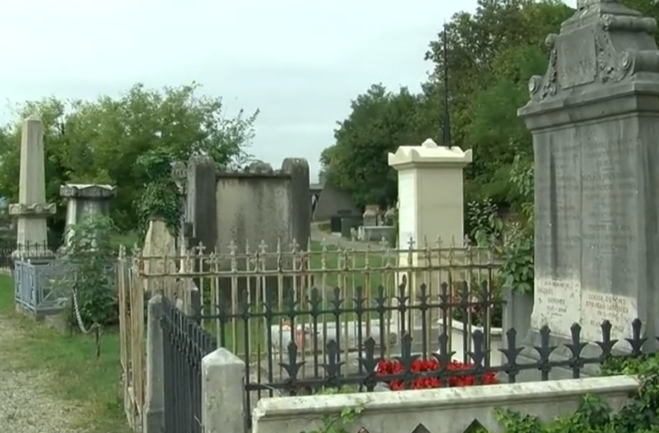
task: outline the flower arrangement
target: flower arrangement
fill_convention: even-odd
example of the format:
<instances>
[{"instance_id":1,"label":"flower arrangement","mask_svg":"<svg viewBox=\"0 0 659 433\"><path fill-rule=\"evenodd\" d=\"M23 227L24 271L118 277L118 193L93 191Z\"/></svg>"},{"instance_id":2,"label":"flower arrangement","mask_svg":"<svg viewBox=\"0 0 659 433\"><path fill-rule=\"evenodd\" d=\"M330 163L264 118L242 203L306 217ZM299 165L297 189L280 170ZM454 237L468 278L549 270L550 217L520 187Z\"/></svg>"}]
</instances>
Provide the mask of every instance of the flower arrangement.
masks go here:
<instances>
[{"instance_id":1,"label":"flower arrangement","mask_svg":"<svg viewBox=\"0 0 659 433\"><path fill-rule=\"evenodd\" d=\"M394 360L383 360L378 363L376 370L376 375L381 376L395 375L404 373L404 367L400 361ZM412 362L411 371L413 374L417 374L436 371L440 368L439 363L436 359L417 359ZM477 384L474 375L469 373L460 374L452 373L448 380L448 387L455 387L472 386ZM417 377L411 381L409 389L422 389L439 388L441 384L439 377ZM447 370L452 371L470 370L475 366L472 364L452 361L447 365ZM487 372L481 377L480 384L486 385L498 383L495 372ZM399 379L395 379L386 382L391 390L405 390L404 381Z\"/></svg>"}]
</instances>

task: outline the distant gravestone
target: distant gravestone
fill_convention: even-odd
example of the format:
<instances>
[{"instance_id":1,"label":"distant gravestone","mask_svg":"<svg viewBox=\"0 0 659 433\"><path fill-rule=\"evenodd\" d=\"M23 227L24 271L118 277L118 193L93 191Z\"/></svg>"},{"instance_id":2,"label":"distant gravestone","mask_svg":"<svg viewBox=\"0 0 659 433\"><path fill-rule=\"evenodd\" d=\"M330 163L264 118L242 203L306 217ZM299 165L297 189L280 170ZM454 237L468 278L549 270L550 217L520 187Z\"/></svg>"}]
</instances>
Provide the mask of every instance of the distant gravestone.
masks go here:
<instances>
[{"instance_id":1,"label":"distant gravestone","mask_svg":"<svg viewBox=\"0 0 659 433\"><path fill-rule=\"evenodd\" d=\"M569 339L571 325L579 322L583 328L581 336L591 340L601 340L601 322L608 319L613 325L612 338L622 339L631 336L631 321L638 317L645 323L647 335L656 336L659 302L659 202L658 198L659 166L659 55L655 41L656 21L611 0L580 0L575 15L562 24L560 35L549 35L547 42L551 54L546 75L533 77L530 82L531 101L518 111L533 134L535 161L535 283L534 306L531 321L536 330L547 323L553 332Z\"/></svg>"}]
</instances>

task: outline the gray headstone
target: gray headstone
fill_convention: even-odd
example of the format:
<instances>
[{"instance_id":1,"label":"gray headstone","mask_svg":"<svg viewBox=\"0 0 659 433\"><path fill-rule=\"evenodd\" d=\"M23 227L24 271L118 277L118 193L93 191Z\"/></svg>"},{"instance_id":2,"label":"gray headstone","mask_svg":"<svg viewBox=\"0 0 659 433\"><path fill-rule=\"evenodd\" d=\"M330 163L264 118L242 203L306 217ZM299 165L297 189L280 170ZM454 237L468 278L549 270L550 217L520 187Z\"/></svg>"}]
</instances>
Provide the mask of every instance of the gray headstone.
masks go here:
<instances>
[{"instance_id":1,"label":"gray headstone","mask_svg":"<svg viewBox=\"0 0 659 433\"><path fill-rule=\"evenodd\" d=\"M574 16L562 24L560 35L549 35L550 60L546 75L532 78L530 84L531 101L518 111L533 134L535 162L535 289L532 326L535 330L547 323L554 334L569 337L571 324L578 323L583 327L581 336L594 341L601 339L600 323L607 319L613 324L612 339L631 337L631 321L637 317L644 321L646 334L656 335L659 301L659 201L657 196L659 157L659 55L655 41L656 21L642 16L615 1L580 0Z\"/></svg>"}]
</instances>

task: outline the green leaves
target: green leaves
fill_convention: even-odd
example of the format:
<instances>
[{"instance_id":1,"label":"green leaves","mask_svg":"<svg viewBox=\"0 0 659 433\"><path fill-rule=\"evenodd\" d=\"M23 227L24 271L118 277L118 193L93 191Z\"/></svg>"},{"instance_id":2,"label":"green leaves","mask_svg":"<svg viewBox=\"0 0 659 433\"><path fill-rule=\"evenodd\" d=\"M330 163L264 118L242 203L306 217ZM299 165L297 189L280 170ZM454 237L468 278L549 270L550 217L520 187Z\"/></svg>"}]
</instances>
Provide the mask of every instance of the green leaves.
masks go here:
<instances>
[{"instance_id":1,"label":"green leaves","mask_svg":"<svg viewBox=\"0 0 659 433\"><path fill-rule=\"evenodd\" d=\"M410 93L407 88L401 88L397 94L387 91L381 84L374 85L365 93L360 95L351 103L352 111L349 117L339 123L334 135L336 143L322 152L321 161L328 181L349 193L359 204L377 203L382 205L393 204L397 196L397 180L395 171L388 166L388 153L396 151L400 145L419 145L429 136L430 130L424 123L423 110L424 102L421 96Z\"/></svg>"},{"instance_id":2,"label":"green leaves","mask_svg":"<svg viewBox=\"0 0 659 433\"><path fill-rule=\"evenodd\" d=\"M60 203L59 186L67 182L90 183L108 183L117 186L118 193L111 206L113 218L121 230L132 230L137 223L138 215L132 204L141 196L147 180L135 163L139 157L153 150L164 152L174 160L186 161L190 156L202 154L210 156L220 167L244 163L249 157L247 149L254 135L253 125L258 112L248 115L241 111L235 118L227 117L220 97L200 95L201 86L195 82L189 85L153 89L137 84L118 97L101 96L94 101L46 99L26 102L15 106L16 120L0 129L0 157L4 163L0 167L0 194L15 201L18 191L20 120L30 114L38 114L44 122L47 198L51 202ZM58 222L63 226L63 206L58 206L61 211Z\"/></svg>"},{"instance_id":3,"label":"green leaves","mask_svg":"<svg viewBox=\"0 0 659 433\"><path fill-rule=\"evenodd\" d=\"M155 150L138 157L137 164L147 182L146 188L136 205L139 223L139 240L144 241L150 219L155 218L160 218L164 220L168 228L174 236L178 235L179 228L183 214L183 210L178 187L172 177L172 159L166 151Z\"/></svg>"},{"instance_id":4,"label":"green leaves","mask_svg":"<svg viewBox=\"0 0 659 433\"><path fill-rule=\"evenodd\" d=\"M94 215L86 218L79 224L70 227L68 232L69 244L66 249L66 259L71 261L75 266L75 278L73 282L73 287L77 301L77 306L82 323L81 327L88 328L92 325L113 325L117 323L118 317L118 307L113 277L115 272L114 265L114 252L111 242L111 234L115 231L115 226L110 218L100 215ZM75 327L79 326L78 319L72 310L70 320Z\"/></svg>"}]
</instances>

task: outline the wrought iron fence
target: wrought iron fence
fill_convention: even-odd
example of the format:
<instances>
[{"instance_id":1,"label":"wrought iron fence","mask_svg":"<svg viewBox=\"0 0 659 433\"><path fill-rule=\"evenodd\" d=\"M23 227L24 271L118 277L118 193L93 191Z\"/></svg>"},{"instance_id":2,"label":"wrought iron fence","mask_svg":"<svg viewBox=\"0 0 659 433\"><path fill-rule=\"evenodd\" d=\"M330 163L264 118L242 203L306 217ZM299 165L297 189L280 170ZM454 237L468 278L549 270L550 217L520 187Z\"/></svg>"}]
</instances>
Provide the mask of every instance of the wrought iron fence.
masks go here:
<instances>
[{"instance_id":1,"label":"wrought iron fence","mask_svg":"<svg viewBox=\"0 0 659 433\"><path fill-rule=\"evenodd\" d=\"M165 428L164 433L176 433L185 432L202 433L201 412L202 403L201 398L201 364L203 357L215 350L217 346L213 336L184 314L169 299L164 298L162 303L161 324L163 331L163 355L165 410Z\"/></svg>"},{"instance_id":2,"label":"wrought iron fence","mask_svg":"<svg viewBox=\"0 0 659 433\"><path fill-rule=\"evenodd\" d=\"M36 260L46 257L52 257L52 253L47 242L41 243L32 243L18 244L15 237L0 237L0 268L13 269L15 260L32 258Z\"/></svg>"},{"instance_id":3,"label":"wrought iron fence","mask_svg":"<svg viewBox=\"0 0 659 433\"><path fill-rule=\"evenodd\" d=\"M494 342L491 337L501 325L502 300L496 274L498 267L490 250L474 247L436 244L394 249L383 244L382 248L347 249L311 242L304 251L294 244L286 250L279 242L271 249L263 241L255 248L245 243L241 248L234 243L207 254L202 246L181 257L133 257L133 267L140 270L140 276L146 290L170 294L171 299L187 296L186 281L193 281L198 291L198 303L190 312L195 321L212 333L220 344L242 358L247 364L247 407L263 396L287 389L283 384L290 383L292 373L285 368L290 358L290 342L296 342L298 359L305 359L295 379L323 381L327 371L321 366L329 360L328 343L333 340L346 377L359 377L365 374L364 366L357 362L366 352L369 337L375 342L374 350L382 357L399 357L406 348L401 337L407 333L413 338L410 351L427 354L435 350L440 328L449 329L449 342L454 351L466 359L473 340L470 336L473 330L480 328L487 348ZM487 357L486 365L499 361Z\"/></svg>"}]
</instances>

